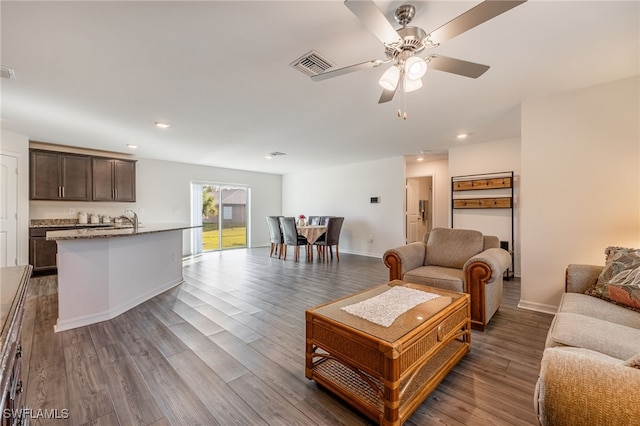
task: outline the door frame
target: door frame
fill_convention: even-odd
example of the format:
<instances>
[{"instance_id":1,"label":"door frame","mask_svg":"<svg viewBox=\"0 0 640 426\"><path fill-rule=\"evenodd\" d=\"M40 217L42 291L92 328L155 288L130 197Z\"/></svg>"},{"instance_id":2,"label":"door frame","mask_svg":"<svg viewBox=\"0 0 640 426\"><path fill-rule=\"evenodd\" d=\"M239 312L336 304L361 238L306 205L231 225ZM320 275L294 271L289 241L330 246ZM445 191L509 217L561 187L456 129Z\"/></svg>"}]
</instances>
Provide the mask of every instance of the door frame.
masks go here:
<instances>
[{"instance_id":1,"label":"door frame","mask_svg":"<svg viewBox=\"0 0 640 426\"><path fill-rule=\"evenodd\" d=\"M0 150L0 155L11 157L16 159L16 189L17 193L15 211L17 215L16 223L15 242L15 247L16 251L15 260L7 264L7 266L12 266L15 264L25 264L29 262L29 243L28 239L29 219L29 201L28 196L29 192L28 165L28 155L25 157L22 153L6 150Z\"/></svg>"}]
</instances>

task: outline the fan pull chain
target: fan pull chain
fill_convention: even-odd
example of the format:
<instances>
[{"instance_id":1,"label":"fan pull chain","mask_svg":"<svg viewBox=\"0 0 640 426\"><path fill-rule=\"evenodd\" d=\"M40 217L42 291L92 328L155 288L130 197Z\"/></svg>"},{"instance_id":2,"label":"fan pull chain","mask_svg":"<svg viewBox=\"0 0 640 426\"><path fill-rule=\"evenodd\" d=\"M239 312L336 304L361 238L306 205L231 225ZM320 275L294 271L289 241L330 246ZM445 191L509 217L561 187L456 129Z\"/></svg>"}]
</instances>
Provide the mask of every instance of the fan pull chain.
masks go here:
<instances>
[{"instance_id":1,"label":"fan pull chain","mask_svg":"<svg viewBox=\"0 0 640 426\"><path fill-rule=\"evenodd\" d=\"M403 79L403 101L404 107L403 120L407 120L407 112L406 104L407 94L404 82L404 77Z\"/></svg>"},{"instance_id":2,"label":"fan pull chain","mask_svg":"<svg viewBox=\"0 0 640 426\"><path fill-rule=\"evenodd\" d=\"M400 77L398 83L400 85L402 85L397 89L402 91L402 108L398 107L398 118L401 118L405 121L407 121L407 93L404 87L404 72L400 72ZM398 103L400 103L400 100L398 100Z\"/></svg>"},{"instance_id":3,"label":"fan pull chain","mask_svg":"<svg viewBox=\"0 0 640 426\"><path fill-rule=\"evenodd\" d=\"M403 108L398 108L397 114L398 118L402 118L405 122L407 120L406 103L406 91L403 90L402 94L403 96ZM404 89L404 87L401 88ZM404 111L401 110L405 109L404 110Z\"/></svg>"}]
</instances>

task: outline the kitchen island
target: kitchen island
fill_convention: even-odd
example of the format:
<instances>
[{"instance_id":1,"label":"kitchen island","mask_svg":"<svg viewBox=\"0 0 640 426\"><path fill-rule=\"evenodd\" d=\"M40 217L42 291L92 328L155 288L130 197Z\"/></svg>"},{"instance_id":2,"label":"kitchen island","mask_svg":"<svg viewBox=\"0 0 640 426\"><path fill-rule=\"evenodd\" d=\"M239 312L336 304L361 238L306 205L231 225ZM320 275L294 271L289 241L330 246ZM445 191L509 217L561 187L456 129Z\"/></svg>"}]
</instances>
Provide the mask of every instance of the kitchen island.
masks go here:
<instances>
[{"instance_id":1,"label":"kitchen island","mask_svg":"<svg viewBox=\"0 0 640 426\"><path fill-rule=\"evenodd\" d=\"M184 230L194 228L194 226L181 224L152 224L137 228L129 227L114 227L91 229L72 229L46 232L46 239L56 241L58 248L57 258L58 276L58 319L54 331L63 331L111 319L157 295L183 282L182 269L182 235Z\"/></svg>"}]
</instances>

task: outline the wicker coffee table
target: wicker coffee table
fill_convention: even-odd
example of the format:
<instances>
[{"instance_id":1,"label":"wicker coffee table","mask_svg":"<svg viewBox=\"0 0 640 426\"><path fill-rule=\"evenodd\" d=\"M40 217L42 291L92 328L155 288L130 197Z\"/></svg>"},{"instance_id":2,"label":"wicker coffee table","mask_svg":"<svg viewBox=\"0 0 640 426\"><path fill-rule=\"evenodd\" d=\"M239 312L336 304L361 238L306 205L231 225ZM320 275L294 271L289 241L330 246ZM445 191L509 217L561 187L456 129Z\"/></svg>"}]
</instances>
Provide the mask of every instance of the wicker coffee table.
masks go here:
<instances>
[{"instance_id":1,"label":"wicker coffee table","mask_svg":"<svg viewBox=\"0 0 640 426\"><path fill-rule=\"evenodd\" d=\"M367 416L382 425L400 425L405 421L470 349L470 314L469 295L398 281L388 283L306 311L306 376L340 397ZM376 296L398 285L434 293L441 297L422 303L400 315L388 328L346 312L341 308Z\"/></svg>"}]
</instances>

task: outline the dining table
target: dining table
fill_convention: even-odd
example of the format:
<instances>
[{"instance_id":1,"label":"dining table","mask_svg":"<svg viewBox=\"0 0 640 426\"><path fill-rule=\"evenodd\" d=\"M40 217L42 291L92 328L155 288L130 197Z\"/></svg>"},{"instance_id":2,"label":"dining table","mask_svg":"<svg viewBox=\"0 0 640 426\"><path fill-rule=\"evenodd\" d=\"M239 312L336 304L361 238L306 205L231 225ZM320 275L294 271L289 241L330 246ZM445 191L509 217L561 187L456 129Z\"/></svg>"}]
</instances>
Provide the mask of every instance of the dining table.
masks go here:
<instances>
[{"instance_id":1,"label":"dining table","mask_svg":"<svg viewBox=\"0 0 640 426\"><path fill-rule=\"evenodd\" d=\"M305 226L298 225L297 230L298 234L306 237L309 245L313 245L327 230L327 226L323 225L303 225ZM313 260L313 250L309 251L309 260ZM307 248L311 249L311 247Z\"/></svg>"},{"instance_id":2,"label":"dining table","mask_svg":"<svg viewBox=\"0 0 640 426\"><path fill-rule=\"evenodd\" d=\"M302 226L298 225L297 228L298 234L299 234L307 238L309 244L314 244L326 231L327 227L324 225L306 225Z\"/></svg>"}]
</instances>

